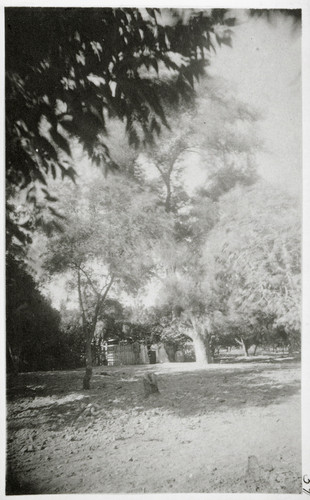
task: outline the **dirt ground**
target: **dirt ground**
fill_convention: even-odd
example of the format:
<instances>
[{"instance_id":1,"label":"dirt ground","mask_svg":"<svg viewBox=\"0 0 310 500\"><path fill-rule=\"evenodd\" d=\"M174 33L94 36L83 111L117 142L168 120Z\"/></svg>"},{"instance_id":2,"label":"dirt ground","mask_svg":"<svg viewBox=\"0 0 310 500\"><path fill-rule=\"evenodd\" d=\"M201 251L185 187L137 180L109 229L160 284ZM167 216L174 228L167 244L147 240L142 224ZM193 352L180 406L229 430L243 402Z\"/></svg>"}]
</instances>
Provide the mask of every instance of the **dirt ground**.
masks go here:
<instances>
[{"instance_id":1,"label":"dirt ground","mask_svg":"<svg viewBox=\"0 0 310 500\"><path fill-rule=\"evenodd\" d=\"M279 355L274 359L211 365L206 369L199 369L195 363L176 363L157 365L114 367L98 367L94 369L93 388L89 391L81 391L83 370L21 374L16 378L8 378L7 431L7 494L96 493L157 493L220 492L301 493L301 430L300 363L283 358ZM160 393L145 398L142 379L144 374L151 371L157 374Z\"/></svg>"}]
</instances>

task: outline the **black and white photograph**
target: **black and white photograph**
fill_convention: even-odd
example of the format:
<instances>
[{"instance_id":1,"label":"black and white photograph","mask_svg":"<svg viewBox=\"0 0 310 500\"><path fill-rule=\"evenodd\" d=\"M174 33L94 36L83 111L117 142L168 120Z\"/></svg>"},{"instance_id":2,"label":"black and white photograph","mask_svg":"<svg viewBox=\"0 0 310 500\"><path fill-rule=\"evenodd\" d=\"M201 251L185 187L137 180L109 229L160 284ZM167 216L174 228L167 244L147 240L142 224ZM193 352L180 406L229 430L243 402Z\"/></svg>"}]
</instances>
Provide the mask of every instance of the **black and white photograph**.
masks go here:
<instances>
[{"instance_id":1,"label":"black and white photograph","mask_svg":"<svg viewBox=\"0 0 310 500\"><path fill-rule=\"evenodd\" d=\"M305 302L302 289L306 286L303 223L307 215L303 208L306 180L303 158L303 38L304 9L295 5L238 8L236 4L151 7L100 4L22 3L3 7L4 29L5 167L3 171L5 199L5 287L3 370L5 378L4 427L5 496L117 494L245 494L244 499L253 494L310 494L310 471L303 460L306 444L301 430L305 425L301 381L305 363Z\"/></svg>"}]
</instances>

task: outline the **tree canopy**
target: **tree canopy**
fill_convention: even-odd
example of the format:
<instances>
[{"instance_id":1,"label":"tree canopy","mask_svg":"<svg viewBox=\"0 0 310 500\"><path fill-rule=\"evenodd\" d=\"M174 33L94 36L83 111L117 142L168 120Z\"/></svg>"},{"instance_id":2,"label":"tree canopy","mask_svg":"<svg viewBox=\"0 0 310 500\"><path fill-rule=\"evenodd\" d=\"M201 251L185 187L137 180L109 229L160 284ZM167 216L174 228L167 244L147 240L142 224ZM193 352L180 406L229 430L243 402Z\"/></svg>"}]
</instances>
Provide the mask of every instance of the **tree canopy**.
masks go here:
<instances>
[{"instance_id":1,"label":"tree canopy","mask_svg":"<svg viewBox=\"0 0 310 500\"><path fill-rule=\"evenodd\" d=\"M45 184L45 174L50 173L54 176L59 168L64 175L74 178L74 170L70 162L70 145L67 138L73 135L79 139L91 158L98 163L110 164L109 152L104 139L108 131L108 120L112 115L125 120L129 141L134 144L151 142L154 134L159 133L162 124L168 126L162 99L177 102L180 96L187 96L192 92L193 78L201 75L207 62L207 52L215 48L216 43L229 43L230 33L228 26L233 24L233 20L227 17L225 10L185 11L175 9L75 8L32 8L6 8L6 112L7 176L9 183L25 186L35 179ZM227 29L215 30L220 25L224 25Z\"/></svg>"},{"instance_id":2,"label":"tree canopy","mask_svg":"<svg viewBox=\"0 0 310 500\"><path fill-rule=\"evenodd\" d=\"M64 362L63 353L60 348L61 343L60 320L60 313L51 304L50 300L41 293L37 284L26 267L11 256L9 256L6 263L6 283L7 289L6 312L7 340L7 363L14 371L23 370L33 370L60 367L62 362Z\"/></svg>"},{"instance_id":3,"label":"tree canopy","mask_svg":"<svg viewBox=\"0 0 310 500\"><path fill-rule=\"evenodd\" d=\"M141 284L151 277L156 261L156 249L162 240L171 233L171 222L152 194L141 189L139 185L122 176L111 174L107 180L99 171L97 178L86 186L76 187L61 204L63 216L62 231L54 233L48 240L45 266L52 274L69 272L68 276L72 291L79 304L81 321L88 350L86 354L89 379L91 375L91 360L90 345L95 333L99 317L102 316L111 291L116 289L120 294L123 290L134 295Z\"/></svg>"},{"instance_id":4,"label":"tree canopy","mask_svg":"<svg viewBox=\"0 0 310 500\"><path fill-rule=\"evenodd\" d=\"M63 331L64 343L75 345L71 360L80 363L81 347L86 346L86 389L91 377L91 343L97 333L109 329L121 337L123 322L139 337L139 331L179 343L189 337L194 341L197 361L212 361L212 337L227 343L250 341L251 336L283 335L293 344L300 336L300 241L299 212L294 199L258 180L257 152L263 152L259 131L260 112L239 98L228 82L203 74L211 54L222 43L231 45L233 12L224 10L95 8L6 8L6 113L8 297L11 337L15 351L25 331L14 318L19 292L16 288L18 280L29 285L31 302L21 286L21 300L25 300L25 324L35 316L35 300L43 304L38 319L43 345L50 332L44 321L44 313L57 332ZM75 305L75 312L61 303L61 321L48 300L42 302L38 287L44 280L23 263L32 259L33 267L40 267L44 250L45 268L52 276L60 275ZM143 305L144 295L153 290L157 298L157 308L134 313L129 304L135 300ZM35 343L35 329L31 329L31 343ZM17 322L19 334L14 338Z\"/></svg>"},{"instance_id":5,"label":"tree canopy","mask_svg":"<svg viewBox=\"0 0 310 500\"><path fill-rule=\"evenodd\" d=\"M300 208L294 199L263 182L261 182L252 187L235 190L223 197L220 203L221 218L209 235L204 254L205 267L217 279L219 299L224 316L219 318L218 325L229 335L250 337L256 334L260 339L280 330L285 331L289 342L293 345L298 345L300 337L301 271L301 245Z\"/></svg>"}]
</instances>

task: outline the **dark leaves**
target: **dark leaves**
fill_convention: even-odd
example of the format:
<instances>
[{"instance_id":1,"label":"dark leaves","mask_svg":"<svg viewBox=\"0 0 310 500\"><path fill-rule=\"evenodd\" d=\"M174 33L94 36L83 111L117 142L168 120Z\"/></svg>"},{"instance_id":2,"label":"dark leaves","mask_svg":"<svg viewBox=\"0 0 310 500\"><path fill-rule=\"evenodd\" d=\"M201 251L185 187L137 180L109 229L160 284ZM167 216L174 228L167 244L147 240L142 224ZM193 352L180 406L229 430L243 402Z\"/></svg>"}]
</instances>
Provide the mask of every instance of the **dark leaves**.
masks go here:
<instances>
[{"instance_id":1,"label":"dark leaves","mask_svg":"<svg viewBox=\"0 0 310 500\"><path fill-rule=\"evenodd\" d=\"M156 11L159 11L159 9L147 8L146 9L147 13L156 21Z\"/></svg>"},{"instance_id":2,"label":"dark leaves","mask_svg":"<svg viewBox=\"0 0 310 500\"><path fill-rule=\"evenodd\" d=\"M65 137L59 133L55 128L51 128L50 130L50 134L52 138L58 147L62 150L69 156L71 155L70 147L68 142L67 139L63 138Z\"/></svg>"},{"instance_id":3,"label":"dark leaves","mask_svg":"<svg viewBox=\"0 0 310 500\"><path fill-rule=\"evenodd\" d=\"M225 24L226 25L230 27L235 26L235 22L236 22L235 18L226 18L224 22Z\"/></svg>"},{"instance_id":4,"label":"dark leaves","mask_svg":"<svg viewBox=\"0 0 310 500\"><path fill-rule=\"evenodd\" d=\"M177 103L193 94L194 79L200 76L206 63L203 59L205 50L210 49L210 34L217 23L230 26L234 23L231 18L225 19L226 10L217 9L210 13L193 11L186 21L181 10L173 9L169 11L173 22L162 25L158 24L160 9L147 8L147 17L137 8L32 8L6 8L6 142L7 182L20 187L28 187L34 180L46 186L46 174L50 173L56 179L58 168L63 178L68 175L74 182L76 173L72 167L66 168L63 159L64 154L70 157L71 153L69 142L71 136L77 137L89 155L97 165L103 162L108 168L112 168L108 150L96 151L99 136L107 133L103 111L126 122L129 143L136 146L153 143L154 136L159 134L162 126L168 127L165 104ZM47 194L47 200L52 202L54 198ZM223 43L228 43L230 33ZM181 57L182 63L175 62Z\"/></svg>"},{"instance_id":5,"label":"dark leaves","mask_svg":"<svg viewBox=\"0 0 310 500\"><path fill-rule=\"evenodd\" d=\"M68 167L70 168L62 168L62 176L63 180L66 176L69 177L75 184L76 172L73 167Z\"/></svg>"},{"instance_id":6,"label":"dark leaves","mask_svg":"<svg viewBox=\"0 0 310 500\"><path fill-rule=\"evenodd\" d=\"M29 132L34 138L38 154L48 162L57 162L57 147L70 156L70 148L67 140L58 129L59 124L72 135L77 136L90 156L99 133L106 133L103 115L103 107L107 109L110 115L125 118L131 123L138 122L144 135L139 142L152 142L152 132L158 133L159 124L168 125L161 99L161 85L154 85L155 81L148 73L152 71L160 76L160 63L177 74L182 74L191 87L200 73L193 62L196 58L198 48L203 58L205 48L210 48L210 36L214 23L233 25L233 18L224 19L226 11L222 9L213 10L211 16L202 11L198 13L194 10L189 20L185 23L180 10L171 10L173 24L164 26L156 24L159 9L147 8L148 18L144 18L138 9L89 9L28 8L8 9L6 11L7 71L10 76L10 114L11 126L19 120L27 124ZM43 115L51 126L50 133L56 147L38 135L38 127ZM178 78L173 78L170 89L175 101L184 91L186 95L189 90ZM189 58L181 66L177 65L170 56L171 51ZM67 106L68 114L60 113L56 110L59 99ZM129 142L137 142L137 131L130 126ZM150 110L161 119L155 128L152 124ZM93 83L88 80L89 74L97 75ZM83 63L77 60L77 55L84 58ZM50 167L54 177L56 168ZM139 72L144 67L147 75ZM33 169L31 163L27 162L28 168ZM222 43L229 43L227 36ZM112 82L117 89L112 90Z\"/></svg>"},{"instance_id":7,"label":"dark leaves","mask_svg":"<svg viewBox=\"0 0 310 500\"><path fill-rule=\"evenodd\" d=\"M45 185L47 185L47 182L43 174L39 168L35 168L32 173L33 175L34 180L38 180L41 183Z\"/></svg>"},{"instance_id":8,"label":"dark leaves","mask_svg":"<svg viewBox=\"0 0 310 500\"><path fill-rule=\"evenodd\" d=\"M268 21L272 21L273 16L276 15L281 14L285 16L292 17L297 23L301 22L302 13L302 9L250 9L250 15L254 17L265 17Z\"/></svg>"},{"instance_id":9,"label":"dark leaves","mask_svg":"<svg viewBox=\"0 0 310 500\"><path fill-rule=\"evenodd\" d=\"M49 206L48 208L51 213L56 217L63 220L65 219L65 216L64 216L54 209L53 207Z\"/></svg>"},{"instance_id":10,"label":"dark leaves","mask_svg":"<svg viewBox=\"0 0 310 500\"><path fill-rule=\"evenodd\" d=\"M232 42L230 38L227 38L225 37L220 39L220 44L221 44L228 45L226 46L232 47Z\"/></svg>"},{"instance_id":11,"label":"dark leaves","mask_svg":"<svg viewBox=\"0 0 310 500\"><path fill-rule=\"evenodd\" d=\"M48 201L54 202L58 201L58 198L54 196L50 195L50 193L44 188L42 188L42 191L45 195L45 199Z\"/></svg>"},{"instance_id":12,"label":"dark leaves","mask_svg":"<svg viewBox=\"0 0 310 500\"><path fill-rule=\"evenodd\" d=\"M54 164L52 162L51 167L51 172L54 180L56 177L56 169Z\"/></svg>"},{"instance_id":13,"label":"dark leaves","mask_svg":"<svg viewBox=\"0 0 310 500\"><path fill-rule=\"evenodd\" d=\"M44 137L39 136L34 139L34 146L37 153L41 156L45 158L51 159L57 162L58 161L58 157L57 153L55 149L49 141Z\"/></svg>"}]
</instances>

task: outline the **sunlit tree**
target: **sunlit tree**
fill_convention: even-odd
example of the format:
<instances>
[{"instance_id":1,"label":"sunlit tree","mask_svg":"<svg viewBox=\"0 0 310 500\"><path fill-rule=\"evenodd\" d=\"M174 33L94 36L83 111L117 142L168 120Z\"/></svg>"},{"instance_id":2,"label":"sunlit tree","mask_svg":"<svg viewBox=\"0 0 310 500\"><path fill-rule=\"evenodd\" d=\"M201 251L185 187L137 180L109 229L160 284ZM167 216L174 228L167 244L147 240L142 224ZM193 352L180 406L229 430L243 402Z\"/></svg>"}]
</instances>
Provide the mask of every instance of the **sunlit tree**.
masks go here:
<instances>
[{"instance_id":1,"label":"sunlit tree","mask_svg":"<svg viewBox=\"0 0 310 500\"><path fill-rule=\"evenodd\" d=\"M62 205L62 212L65 218L62 223L62 231L56 233L48 240L48 251L45 257L45 266L53 275L70 271L69 276L72 291L78 302L86 346L86 373L84 379L84 388L89 388L92 372L91 345L99 318L104 316L105 305L112 291L126 290L133 295L142 283L151 276L154 268L155 249L162 238L168 237L170 229L170 221L162 209L157 206L151 193L142 191L140 187L128 179L111 175L107 180L100 174L95 182L90 183L87 191L82 186L83 196L78 187Z\"/></svg>"},{"instance_id":2,"label":"sunlit tree","mask_svg":"<svg viewBox=\"0 0 310 500\"><path fill-rule=\"evenodd\" d=\"M233 335L244 347L246 354L251 344L258 344L264 337L269 339L281 329L285 332L288 343L298 346L300 337L301 271L301 243L300 208L297 200L265 183L261 183L246 189L240 188L226 195L220 202L221 218L209 235L204 255L204 260L207 267L215 273L224 313L221 329L228 335Z\"/></svg>"}]
</instances>

